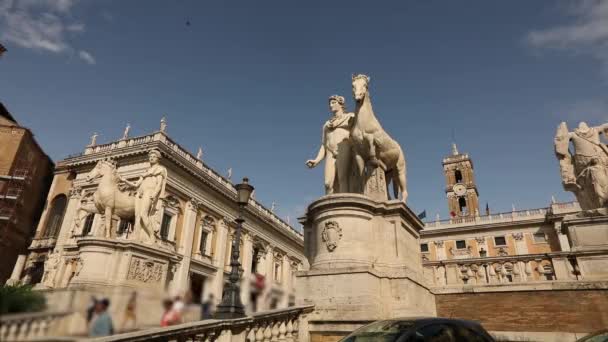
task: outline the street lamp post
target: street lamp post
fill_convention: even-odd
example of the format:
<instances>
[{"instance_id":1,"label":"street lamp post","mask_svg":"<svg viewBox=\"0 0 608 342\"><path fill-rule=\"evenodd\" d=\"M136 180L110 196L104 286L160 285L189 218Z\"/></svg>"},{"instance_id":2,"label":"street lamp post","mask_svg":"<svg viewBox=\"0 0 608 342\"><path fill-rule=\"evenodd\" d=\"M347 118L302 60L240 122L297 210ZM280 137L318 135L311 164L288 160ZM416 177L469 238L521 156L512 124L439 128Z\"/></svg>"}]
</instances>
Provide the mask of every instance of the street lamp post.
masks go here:
<instances>
[{"instance_id":1,"label":"street lamp post","mask_svg":"<svg viewBox=\"0 0 608 342\"><path fill-rule=\"evenodd\" d=\"M241 265L239 261L240 253L240 244L242 225L244 221L243 214L244 209L248 202L254 187L248 183L248 178L243 178L243 182L235 186L237 193L237 202L239 206L239 210L238 217L235 221L237 224L235 236L232 246L231 261L231 271L229 277L229 282L225 284L223 291L221 303L218 306L214 318L221 319L240 318L245 316L244 306L242 303L240 295L240 269Z\"/></svg>"}]
</instances>

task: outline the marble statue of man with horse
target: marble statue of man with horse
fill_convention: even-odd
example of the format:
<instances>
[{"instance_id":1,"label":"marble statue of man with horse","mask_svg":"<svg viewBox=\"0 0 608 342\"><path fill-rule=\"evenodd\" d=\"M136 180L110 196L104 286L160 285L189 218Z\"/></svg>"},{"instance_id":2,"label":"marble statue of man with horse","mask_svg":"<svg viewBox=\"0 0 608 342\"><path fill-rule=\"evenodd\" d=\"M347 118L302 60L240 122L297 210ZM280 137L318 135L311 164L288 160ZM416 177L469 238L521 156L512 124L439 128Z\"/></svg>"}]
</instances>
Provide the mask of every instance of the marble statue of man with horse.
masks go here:
<instances>
[{"instance_id":1,"label":"marble statue of man with horse","mask_svg":"<svg viewBox=\"0 0 608 342\"><path fill-rule=\"evenodd\" d=\"M118 174L116 163L112 160L100 160L86 178L89 183L99 178L99 184L92 197L92 201L82 202L75 218L75 235L81 235L81 224L84 218L91 213L104 215L104 227L102 236L111 238L112 220L113 215L126 220L134 220L133 231L139 236L139 240L146 242L152 242L158 234L158 224L153 219L155 215L157 202L165 187L167 176L166 168L159 164L161 154L159 150L155 149L149 151L150 168L134 182L129 181Z\"/></svg>"},{"instance_id":2,"label":"marble statue of man with horse","mask_svg":"<svg viewBox=\"0 0 608 342\"><path fill-rule=\"evenodd\" d=\"M338 192L343 193L347 192L370 194L369 187L376 187L376 196L371 196L378 200L387 200L389 191L385 188L392 180L394 197L406 203L408 195L406 183L406 161L403 151L400 146L383 128L377 118L372 107L369 89L370 78L364 74L352 75L352 90L356 105L355 111L343 121L340 127L347 128L347 133L340 135L340 142L349 149L343 151L337 150L332 153L331 158L325 158L327 163L332 163L329 168L331 172L327 173L328 168L326 164L326 194ZM359 182L358 186L350 184L348 188L342 187L337 190L331 188L333 177L339 178L346 178L353 170L355 175L348 178L352 182ZM313 167L323 159L323 145L316 159L307 161L308 167ZM328 133L327 122L324 126L324 135ZM335 100L342 97L332 97L329 101ZM322 143L326 144L327 140L325 137ZM344 106L343 100L339 105ZM350 159L349 163L343 159Z\"/></svg>"}]
</instances>

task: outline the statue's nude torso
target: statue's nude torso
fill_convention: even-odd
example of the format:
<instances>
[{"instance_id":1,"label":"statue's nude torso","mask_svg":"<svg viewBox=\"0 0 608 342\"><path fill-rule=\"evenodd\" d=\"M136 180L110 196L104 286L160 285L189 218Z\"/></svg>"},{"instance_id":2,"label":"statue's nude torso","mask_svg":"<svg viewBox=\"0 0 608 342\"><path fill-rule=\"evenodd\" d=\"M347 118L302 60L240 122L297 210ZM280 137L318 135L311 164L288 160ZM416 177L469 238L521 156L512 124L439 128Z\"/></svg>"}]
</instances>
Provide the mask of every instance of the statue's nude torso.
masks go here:
<instances>
[{"instance_id":1,"label":"statue's nude torso","mask_svg":"<svg viewBox=\"0 0 608 342\"><path fill-rule=\"evenodd\" d=\"M345 144L350 144L349 140L350 134L350 119L355 115L352 113L345 113L340 116L326 122L324 128L325 135L324 138L324 144L326 148L334 157L338 154L339 148Z\"/></svg>"}]
</instances>

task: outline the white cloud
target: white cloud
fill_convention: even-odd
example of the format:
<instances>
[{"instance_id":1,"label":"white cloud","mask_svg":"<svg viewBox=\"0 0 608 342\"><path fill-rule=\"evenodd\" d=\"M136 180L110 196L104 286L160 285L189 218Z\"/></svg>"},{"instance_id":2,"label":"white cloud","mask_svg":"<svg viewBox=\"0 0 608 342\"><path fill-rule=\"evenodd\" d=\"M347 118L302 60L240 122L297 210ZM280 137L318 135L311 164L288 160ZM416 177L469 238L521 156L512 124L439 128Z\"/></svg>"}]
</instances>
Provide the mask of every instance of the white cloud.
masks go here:
<instances>
[{"instance_id":1,"label":"white cloud","mask_svg":"<svg viewBox=\"0 0 608 342\"><path fill-rule=\"evenodd\" d=\"M68 40L72 35L84 32L85 24L73 20L71 10L76 2L75 0L5 0L0 2L0 39L24 48L58 54L74 55L77 51ZM96 61L89 52L81 51L77 55L91 65Z\"/></svg>"},{"instance_id":2,"label":"white cloud","mask_svg":"<svg viewBox=\"0 0 608 342\"><path fill-rule=\"evenodd\" d=\"M88 52L83 50L80 50L78 56L79 54L79 57L89 64L95 64L96 62L95 58Z\"/></svg>"},{"instance_id":3,"label":"white cloud","mask_svg":"<svg viewBox=\"0 0 608 342\"><path fill-rule=\"evenodd\" d=\"M572 17L572 23L529 32L526 36L525 41L532 47L540 49L551 49L560 50L577 54L587 54L598 60L602 65L608 77L608 1L602 0L587 0L576 3L576 7L572 7L565 13Z\"/></svg>"}]
</instances>

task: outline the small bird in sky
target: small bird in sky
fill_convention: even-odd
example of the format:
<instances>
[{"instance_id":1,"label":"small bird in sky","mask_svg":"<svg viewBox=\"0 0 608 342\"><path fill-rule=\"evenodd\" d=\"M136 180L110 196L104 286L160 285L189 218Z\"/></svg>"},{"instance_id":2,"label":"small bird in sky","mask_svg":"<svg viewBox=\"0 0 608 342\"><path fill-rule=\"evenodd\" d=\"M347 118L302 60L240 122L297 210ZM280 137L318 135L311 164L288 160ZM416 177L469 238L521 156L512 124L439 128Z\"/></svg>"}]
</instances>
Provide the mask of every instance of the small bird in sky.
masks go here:
<instances>
[{"instance_id":1,"label":"small bird in sky","mask_svg":"<svg viewBox=\"0 0 608 342\"><path fill-rule=\"evenodd\" d=\"M186 22L186 26L190 26L191 24L191 23L188 19Z\"/></svg>"}]
</instances>

